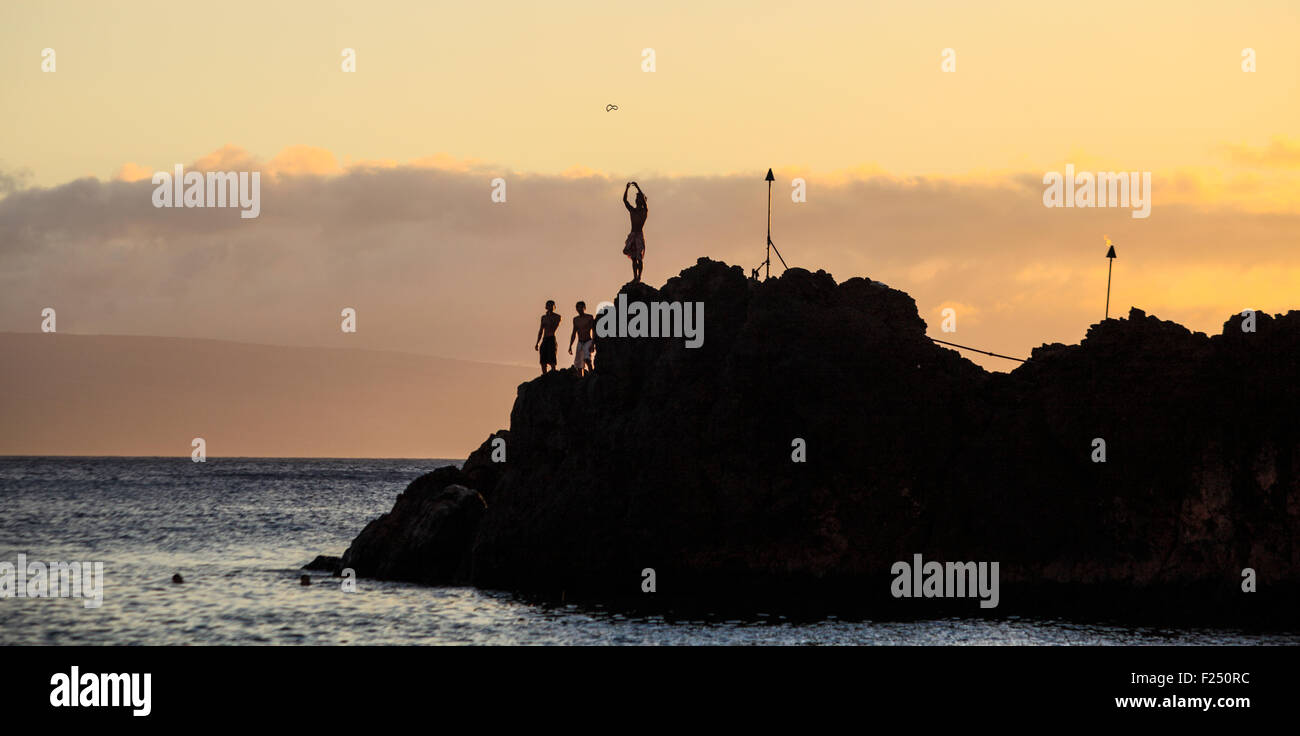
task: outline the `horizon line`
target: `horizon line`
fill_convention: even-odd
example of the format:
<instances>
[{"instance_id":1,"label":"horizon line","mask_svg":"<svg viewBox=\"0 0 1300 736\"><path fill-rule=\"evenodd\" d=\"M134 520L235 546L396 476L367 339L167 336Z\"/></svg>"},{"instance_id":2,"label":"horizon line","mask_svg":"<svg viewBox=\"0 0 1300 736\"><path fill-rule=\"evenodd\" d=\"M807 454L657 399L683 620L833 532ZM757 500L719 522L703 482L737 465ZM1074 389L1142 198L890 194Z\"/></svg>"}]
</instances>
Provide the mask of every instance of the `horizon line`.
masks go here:
<instances>
[{"instance_id":1,"label":"horizon line","mask_svg":"<svg viewBox=\"0 0 1300 736\"><path fill-rule=\"evenodd\" d=\"M213 337L200 337L169 335L145 335L118 333L84 333L64 331L49 332L0 330L0 337L15 335L29 336L40 335L66 335L74 337L99 337L154 340L199 341L238 345L296 350L319 350L376 353L408 356L457 363L531 369L537 367L530 363L516 363L448 357L441 355L396 349L283 344L252 342Z\"/></svg>"}]
</instances>

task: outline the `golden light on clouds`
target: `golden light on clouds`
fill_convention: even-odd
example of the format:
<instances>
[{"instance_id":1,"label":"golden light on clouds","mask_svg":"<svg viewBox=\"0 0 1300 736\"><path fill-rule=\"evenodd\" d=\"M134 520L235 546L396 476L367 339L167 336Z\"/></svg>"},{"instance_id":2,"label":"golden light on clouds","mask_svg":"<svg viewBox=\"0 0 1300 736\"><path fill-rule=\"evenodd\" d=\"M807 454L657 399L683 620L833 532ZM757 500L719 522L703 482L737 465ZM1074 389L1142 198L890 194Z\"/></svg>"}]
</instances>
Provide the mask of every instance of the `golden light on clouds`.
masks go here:
<instances>
[{"instance_id":1,"label":"golden light on clouds","mask_svg":"<svg viewBox=\"0 0 1300 736\"><path fill-rule=\"evenodd\" d=\"M378 4L230 0L218 15L203 6L156 2L18 3L0 29L0 155L1 331L30 332L32 306L58 299L68 332L173 336L407 352L507 364L532 364L528 345L542 301L608 300L627 278L622 182L637 179L655 204L647 228L646 280L657 285L705 255L749 268L763 259L767 167L773 167L773 239L791 265L877 279L911 294L934 336L946 307L958 313L956 342L1021 356L1043 342L1077 342L1106 308L1106 238L1116 243L1110 313L1124 314L1129 304L1209 333L1246 307L1283 312L1300 299L1300 9L1286 0L1217 5L1103 0L1067 10L1037 2L611 3ZM179 165L199 171L261 171L265 217L243 223L214 212L160 214L149 205L152 174ZM1125 209L1046 209L1043 176L1069 166L1080 172L1150 172L1151 217L1137 220ZM345 298L367 328L344 338L333 321ZM58 72L42 73L38 51L58 50ZM490 201L491 180L509 181L508 202ZM356 72L340 68L344 48L356 49ZM1242 71L1244 47L1257 51L1255 71ZM656 51L656 71L641 71L645 48ZM943 72L943 49L953 49L956 72ZM1006 370L1006 362L970 356L985 367ZM807 201L791 199L796 178Z\"/></svg>"}]
</instances>

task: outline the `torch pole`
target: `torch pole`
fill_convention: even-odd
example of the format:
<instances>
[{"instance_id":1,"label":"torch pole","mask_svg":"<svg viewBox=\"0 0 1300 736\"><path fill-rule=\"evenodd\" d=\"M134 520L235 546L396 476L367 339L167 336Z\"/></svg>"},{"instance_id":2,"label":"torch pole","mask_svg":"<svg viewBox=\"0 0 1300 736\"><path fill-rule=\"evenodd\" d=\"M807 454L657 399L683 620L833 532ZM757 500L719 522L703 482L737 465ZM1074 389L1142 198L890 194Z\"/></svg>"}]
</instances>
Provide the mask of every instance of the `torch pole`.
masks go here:
<instances>
[{"instance_id":1,"label":"torch pole","mask_svg":"<svg viewBox=\"0 0 1300 736\"><path fill-rule=\"evenodd\" d=\"M767 212L767 251L765 263L766 272L765 273L765 279L770 277L770 263L771 247L772 243L770 235L771 231L771 201L772 185L771 172L769 171L768 185L769 184Z\"/></svg>"}]
</instances>

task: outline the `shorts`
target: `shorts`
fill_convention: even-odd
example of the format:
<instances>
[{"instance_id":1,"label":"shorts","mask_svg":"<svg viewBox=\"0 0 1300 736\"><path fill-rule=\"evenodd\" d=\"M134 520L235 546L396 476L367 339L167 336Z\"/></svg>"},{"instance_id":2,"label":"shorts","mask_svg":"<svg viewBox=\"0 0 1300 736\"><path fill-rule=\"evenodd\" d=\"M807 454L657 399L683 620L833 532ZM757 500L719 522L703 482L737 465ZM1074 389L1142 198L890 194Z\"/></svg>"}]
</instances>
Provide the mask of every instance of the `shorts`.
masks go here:
<instances>
[{"instance_id":1,"label":"shorts","mask_svg":"<svg viewBox=\"0 0 1300 736\"><path fill-rule=\"evenodd\" d=\"M556 365L557 361L557 343L556 339L553 335L544 337L539 348L539 359L541 365Z\"/></svg>"},{"instance_id":2,"label":"shorts","mask_svg":"<svg viewBox=\"0 0 1300 736\"><path fill-rule=\"evenodd\" d=\"M631 232L626 238L623 253L633 260L639 260L643 259L645 250L645 242L643 232Z\"/></svg>"},{"instance_id":3,"label":"shorts","mask_svg":"<svg viewBox=\"0 0 1300 736\"><path fill-rule=\"evenodd\" d=\"M591 356L591 351L594 344L594 340L587 340L585 341L580 341L575 352L575 356L573 366L576 369L581 369L584 363L590 360Z\"/></svg>"}]
</instances>

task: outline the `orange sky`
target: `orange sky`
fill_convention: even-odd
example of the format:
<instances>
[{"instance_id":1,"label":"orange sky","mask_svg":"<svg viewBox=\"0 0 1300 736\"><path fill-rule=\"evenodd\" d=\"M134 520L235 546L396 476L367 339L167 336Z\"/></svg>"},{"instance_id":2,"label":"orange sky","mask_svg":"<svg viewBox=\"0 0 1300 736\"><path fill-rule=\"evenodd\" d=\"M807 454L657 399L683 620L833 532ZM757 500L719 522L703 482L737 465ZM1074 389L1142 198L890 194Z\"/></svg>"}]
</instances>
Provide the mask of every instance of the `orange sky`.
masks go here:
<instances>
[{"instance_id":1,"label":"orange sky","mask_svg":"<svg viewBox=\"0 0 1300 736\"><path fill-rule=\"evenodd\" d=\"M57 307L59 333L168 336L405 352L532 368L531 342L543 301L607 300L630 275L620 247L628 225L619 199L624 181L635 177L651 196L646 279L657 285L704 255L749 267L762 260L766 167L775 168L774 238L791 264L877 279L913 294L933 336L1018 356L1044 342L1076 342L1101 315L1105 294L1104 235L1117 243L1112 315L1133 306L1211 333L1244 307L1281 312L1296 306L1300 221L1300 14L1293 2L1093 4L1075 9L1036 3L574 3L441 7L423 3L225 3L220 10L144 2L7 5L0 28L0 207L0 332L38 332L42 308ZM231 211L153 208L151 175L176 166L262 172L261 216L245 221ZM1047 209L1042 202L1045 172L1076 170L1151 172L1152 216L1135 220L1127 209ZM467 432L429 454L462 454L482 439ZM340 308L359 310L357 333L339 331ZM957 333L937 331L944 307L957 309ZM490 201L492 179L507 180L507 202ZM340 69L344 48L356 50L357 72ZM807 181L807 202L790 199L796 177ZM55 71L42 71L44 48L54 50ZM1256 72L1243 71L1243 49L1252 49ZM952 49L956 72L943 72L944 49ZM655 72L643 71L646 49L654 49Z\"/></svg>"}]
</instances>

